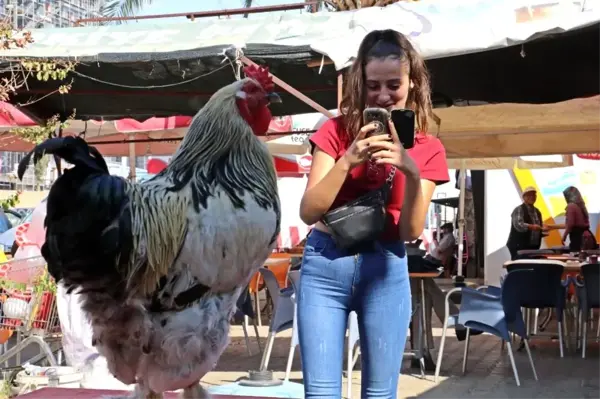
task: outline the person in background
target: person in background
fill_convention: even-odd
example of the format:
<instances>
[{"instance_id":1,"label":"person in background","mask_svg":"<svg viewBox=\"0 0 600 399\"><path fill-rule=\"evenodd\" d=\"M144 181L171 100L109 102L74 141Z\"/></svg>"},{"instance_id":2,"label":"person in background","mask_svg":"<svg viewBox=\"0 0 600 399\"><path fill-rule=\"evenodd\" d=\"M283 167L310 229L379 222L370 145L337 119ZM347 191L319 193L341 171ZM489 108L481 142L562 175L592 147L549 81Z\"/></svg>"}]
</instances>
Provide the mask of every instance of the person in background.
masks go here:
<instances>
[{"instance_id":1,"label":"person in background","mask_svg":"<svg viewBox=\"0 0 600 399\"><path fill-rule=\"evenodd\" d=\"M518 259L518 251L527 249L531 250L540 249L543 232L547 230L543 225L541 213L534 205L537 199L537 190L533 187L527 187L522 194L523 203L515 208L511 215L511 227L509 237L506 245L510 252L512 261Z\"/></svg>"},{"instance_id":2,"label":"person in background","mask_svg":"<svg viewBox=\"0 0 600 399\"><path fill-rule=\"evenodd\" d=\"M441 238L437 246L433 249L428 257L425 259L441 265L446 265L448 260L453 255L456 242L455 238L453 234L454 229L453 224L449 222L444 224L440 227L441 231Z\"/></svg>"},{"instance_id":3,"label":"person in background","mask_svg":"<svg viewBox=\"0 0 600 399\"><path fill-rule=\"evenodd\" d=\"M304 250L298 299L298 328L304 380L305 398L336 399L341 398L345 334L349 312L356 311L359 326L362 367L361 399L382 398L395 399L411 313L411 295L405 241L413 241L421 235L435 186L449 180L445 150L440 140L428 134L428 121L432 114L429 79L424 61L404 34L391 30L369 32L360 44L357 56L344 80L344 92L340 108L341 116L329 120L309 139L313 145L313 158L306 189L300 205L300 217L305 224L314 226L308 237ZM386 209L385 232L373 244L371 249L348 251L338 247L325 224L321 220L324 214L381 187L389 177L393 183ZM414 147L408 150L403 148L393 124L389 123L390 135L368 135L378 129L375 123L365 125L362 116L365 107L376 107L388 109L409 108L415 111L417 122ZM393 166L398 173L390 174Z\"/></svg>"},{"instance_id":4,"label":"person in background","mask_svg":"<svg viewBox=\"0 0 600 399\"><path fill-rule=\"evenodd\" d=\"M594 236L590 229L590 225L589 214L579 190L576 187L570 186L563 191L563 194L567 203L564 228L562 239L564 245L567 237L569 237L569 250L572 252L577 252L588 249L596 249L598 245Z\"/></svg>"}]
</instances>

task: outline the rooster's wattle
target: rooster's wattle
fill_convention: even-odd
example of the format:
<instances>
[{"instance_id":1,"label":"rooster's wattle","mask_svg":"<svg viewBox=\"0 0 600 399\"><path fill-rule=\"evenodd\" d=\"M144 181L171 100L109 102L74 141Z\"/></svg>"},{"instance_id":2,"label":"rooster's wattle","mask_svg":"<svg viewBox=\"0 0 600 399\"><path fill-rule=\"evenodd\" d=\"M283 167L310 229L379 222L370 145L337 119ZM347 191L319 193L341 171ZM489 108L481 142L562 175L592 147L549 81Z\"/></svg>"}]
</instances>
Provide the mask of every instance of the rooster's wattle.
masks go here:
<instances>
[{"instance_id":1,"label":"rooster's wattle","mask_svg":"<svg viewBox=\"0 0 600 399\"><path fill-rule=\"evenodd\" d=\"M230 321L239 294L272 251L279 233L280 213L276 174L271 156L256 135L267 131L271 116L268 105L279 98L272 92L274 87L266 69L246 68L247 78L220 89L195 116L179 148L166 169L150 180L137 184L109 174L107 165L99 152L79 137L52 138L38 145L19 165L19 178L23 176L32 155L35 163L45 154L53 154L73 165L51 187L47 201L46 242L41 249L51 275L69 290L76 290L82 294L82 306L91 321L95 345L107 361L111 372L122 382L137 385L134 395L139 398L160 397L164 391L183 389L184 398L208 397L198 382L214 366L227 344Z\"/></svg>"}]
</instances>

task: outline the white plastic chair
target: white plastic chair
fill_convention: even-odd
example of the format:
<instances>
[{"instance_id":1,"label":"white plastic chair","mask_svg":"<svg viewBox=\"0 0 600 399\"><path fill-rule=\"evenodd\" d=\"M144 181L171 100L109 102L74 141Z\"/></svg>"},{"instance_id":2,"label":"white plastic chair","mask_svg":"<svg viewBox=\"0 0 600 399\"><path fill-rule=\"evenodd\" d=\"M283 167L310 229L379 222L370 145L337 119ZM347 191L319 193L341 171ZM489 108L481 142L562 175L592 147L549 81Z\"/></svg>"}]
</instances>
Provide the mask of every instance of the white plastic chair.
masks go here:
<instances>
[{"instance_id":1,"label":"white plastic chair","mask_svg":"<svg viewBox=\"0 0 600 399\"><path fill-rule=\"evenodd\" d=\"M260 369L262 371L267 370L276 334L293 327L294 313L294 304L291 297L294 292L292 288L285 288L281 289L277 280L273 272L266 268L261 268L260 271L273 302L273 313L269 329L269 333L266 346L261 360Z\"/></svg>"}]
</instances>

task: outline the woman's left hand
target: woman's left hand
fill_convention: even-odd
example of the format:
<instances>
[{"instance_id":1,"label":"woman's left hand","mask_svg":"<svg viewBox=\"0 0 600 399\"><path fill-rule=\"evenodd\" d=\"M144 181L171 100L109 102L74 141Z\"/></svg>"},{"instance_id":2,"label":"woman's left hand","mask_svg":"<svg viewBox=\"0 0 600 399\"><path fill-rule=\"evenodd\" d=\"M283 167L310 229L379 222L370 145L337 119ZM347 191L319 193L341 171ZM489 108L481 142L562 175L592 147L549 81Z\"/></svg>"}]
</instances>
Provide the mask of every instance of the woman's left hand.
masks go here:
<instances>
[{"instance_id":1,"label":"woman's left hand","mask_svg":"<svg viewBox=\"0 0 600 399\"><path fill-rule=\"evenodd\" d=\"M394 125L390 120L388 123L391 141L380 141L371 145L371 157L378 165L387 164L394 166L403 173L408 176L413 176L418 178L419 172L414 160L410 156L400 141Z\"/></svg>"}]
</instances>

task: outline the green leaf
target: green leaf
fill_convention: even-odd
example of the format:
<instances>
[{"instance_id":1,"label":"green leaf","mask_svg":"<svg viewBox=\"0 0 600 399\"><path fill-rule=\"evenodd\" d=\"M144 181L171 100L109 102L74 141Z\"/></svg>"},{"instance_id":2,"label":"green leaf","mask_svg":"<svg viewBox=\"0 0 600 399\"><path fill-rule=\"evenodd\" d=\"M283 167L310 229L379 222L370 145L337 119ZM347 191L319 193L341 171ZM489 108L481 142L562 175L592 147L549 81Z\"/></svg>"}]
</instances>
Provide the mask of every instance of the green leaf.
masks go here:
<instances>
[{"instance_id":1,"label":"green leaf","mask_svg":"<svg viewBox=\"0 0 600 399\"><path fill-rule=\"evenodd\" d=\"M105 3L100 10L100 14L104 17L128 17L135 16L144 6L152 4L153 0L112 0ZM115 23L119 24L125 21L115 21Z\"/></svg>"}]
</instances>

